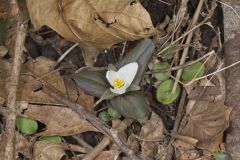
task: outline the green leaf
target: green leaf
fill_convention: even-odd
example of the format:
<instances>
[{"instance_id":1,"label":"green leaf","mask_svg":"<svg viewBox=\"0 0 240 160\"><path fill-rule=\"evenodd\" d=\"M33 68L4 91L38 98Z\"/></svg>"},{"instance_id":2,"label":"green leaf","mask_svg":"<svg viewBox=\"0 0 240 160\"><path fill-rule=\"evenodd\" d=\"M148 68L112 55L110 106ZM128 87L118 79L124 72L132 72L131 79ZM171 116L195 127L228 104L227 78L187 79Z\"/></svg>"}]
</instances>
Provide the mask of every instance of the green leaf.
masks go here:
<instances>
[{"instance_id":1,"label":"green leaf","mask_svg":"<svg viewBox=\"0 0 240 160\"><path fill-rule=\"evenodd\" d=\"M39 138L39 141L48 141L58 144L62 142L62 140L60 136L56 135L54 136L43 136Z\"/></svg>"},{"instance_id":2,"label":"green leaf","mask_svg":"<svg viewBox=\"0 0 240 160\"><path fill-rule=\"evenodd\" d=\"M204 65L200 62L196 62L198 63L195 63L183 69L183 71L181 77L182 79L187 81L191 80L195 78L198 78L204 75L204 71L205 69Z\"/></svg>"},{"instance_id":3,"label":"green leaf","mask_svg":"<svg viewBox=\"0 0 240 160\"><path fill-rule=\"evenodd\" d=\"M16 119L16 125L18 129L18 130L24 134L29 135L36 133L38 129L38 125L37 121L26 117L18 116Z\"/></svg>"},{"instance_id":4,"label":"green leaf","mask_svg":"<svg viewBox=\"0 0 240 160\"><path fill-rule=\"evenodd\" d=\"M112 107L110 105L108 108L108 112L111 117L111 119L117 119L121 118L121 114L116 110Z\"/></svg>"},{"instance_id":5,"label":"green leaf","mask_svg":"<svg viewBox=\"0 0 240 160\"><path fill-rule=\"evenodd\" d=\"M181 89L180 88L179 83L175 92L176 93L171 93L172 91L173 86L174 82L174 81L170 79L168 80L167 80L160 84L160 85L157 90L157 100L162 103L165 104L170 104L176 100L180 94Z\"/></svg>"},{"instance_id":6,"label":"green leaf","mask_svg":"<svg viewBox=\"0 0 240 160\"><path fill-rule=\"evenodd\" d=\"M215 160L228 160L228 155L225 153L218 153L220 152L214 154L214 156Z\"/></svg>"},{"instance_id":7,"label":"green leaf","mask_svg":"<svg viewBox=\"0 0 240 160\"><path fill-rule=\"evenodd\" d=\"M98 117L104 121L110 121L111 119L111 118L108 112L104 111L102 112L100 112L98 116L100 116Z\"/></svg>"},{"instance_id":8,"label":"green leaf","mask_svg":"<svg viewBox=\"0 0 240 160\"><path fill-rule=\"evenodd\" d=\"M107 80L105 76L105 72L96 71L92 71L84 70L76 74L71 75L71 78L76 82L78 86L88 94L99 98L104 94L106 90L110 88L110 85Z\"/></svg>"},{"instance_id":9,"label":"green leaf","mask_svg":"<svg viewBox=\"0 0 240 160\"><path fill-rule=\"evenodd\" d=\"M6 36L6 31L5 22L1 17L0 20L0 45L4 45Z\"/></svg>"},{"instance_id":10,"label":"green leaf","mask_svg":"<svg viewBox=\"0 0 240 160\"><path fill-rule=\"evenodd\" d=\"M166 69L170 68L170 65L166 62L162 62L164 63L159 62L159 63L154 64L153 69L154 72L158 72L153 74L156 79L159 80L164 81L168 79L169 79L170 75L171 75L170 71L162 70L160 69Z\"/></svg>"},{"instance_id":11,"label":"green leaf","mask_svg":"<svg viewBox=\"0 0 240 160\"><path fill-rule=\"evenodd\" d=\"M175 56L177 47L174 45L173 45L169 42L168 42L162 46L163 49L167 49L162 53L161 52L161 56L162 60L166 61L171 59L175 57L173 56Z\"/></svg>"},{"instance_id":12,"label":"green leaf","mask_svg":"<svg viewBox=\"0 0 240 160\"><path fill-rule=\"evenodd\" d=\"M136 119L140 119L145 117L148 113L149 111L148 106L145 99L144 95L140 92L138 91L134 91L136 92L129 92L125 94L117 96L110 100L110 103L112 107L125 117Z\"/></svg>"},{"instance_id":13,"label":"green leaf","mask_svg":"<svg viewBox=\"0 0 240 160\"><path fill-rule=\"evenodd\" d=\"M139 84L141 80L144 75L145 71L147 68L149 62L154 52L155 47L154 43L151 39L147 38L141 40L131 51L126 54L128 56L126 56L120 61L116 64L117 69L121 68L122 67L127 64L134 62L137 62L139 66L137 74L133 82L134 84L139 85Z\"/></svg>"}]
</instances>

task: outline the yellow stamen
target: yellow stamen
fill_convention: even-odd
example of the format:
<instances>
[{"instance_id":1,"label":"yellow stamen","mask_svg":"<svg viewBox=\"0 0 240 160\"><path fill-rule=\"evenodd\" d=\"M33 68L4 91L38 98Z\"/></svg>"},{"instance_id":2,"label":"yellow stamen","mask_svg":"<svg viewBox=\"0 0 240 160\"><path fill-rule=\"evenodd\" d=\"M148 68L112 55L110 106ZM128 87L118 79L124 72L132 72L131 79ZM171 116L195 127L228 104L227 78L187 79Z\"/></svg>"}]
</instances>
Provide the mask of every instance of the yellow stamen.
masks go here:
<instances>
[{"instance_id":1,"label":"yellow stamen","mask_svg":"<svg viewBox=\"0 0 240 160\"><path fill-rule=\"evenodd\" d=\"M124 86L124 84L125 84L123 80L119 78L115 78L117 79L114 79L113 83L114 87L120 88Z\"/></svg>"}]
</instances>

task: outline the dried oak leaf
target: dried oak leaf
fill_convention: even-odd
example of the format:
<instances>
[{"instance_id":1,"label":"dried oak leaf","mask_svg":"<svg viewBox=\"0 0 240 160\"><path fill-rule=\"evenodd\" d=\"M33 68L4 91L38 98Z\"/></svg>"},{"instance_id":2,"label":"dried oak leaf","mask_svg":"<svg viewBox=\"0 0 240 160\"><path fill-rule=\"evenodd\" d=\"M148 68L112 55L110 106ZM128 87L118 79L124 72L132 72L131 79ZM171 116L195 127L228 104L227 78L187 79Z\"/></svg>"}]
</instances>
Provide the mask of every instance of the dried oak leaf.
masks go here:
<instances>
[{"instance_id":1,"label":"dried oak leaf","mask_svg":"<svg viewBox=\"0 0 240 160\"><path fill-rule=\"evenodd\" d=\"M45 131L38 133L38 135L56 135L67 136L85 132L88 131L98 131L93 125L86 120L80 117L77 113L66 107L53 106L45 105L29 105L27 109L24 113L24 115L30 117L43 123L48 127Z\"/></svg>"},{"instance_id":2,"label":"dried oak leaf","mask_svg":"<svg viewBox=\"0 0 240 160\"><path fill-rule=\"evenodd\" d=\"M229 117L232 110L232 107L227 107L225 106L223 101L212 102L204 101L199 101L196 105L196 110L188 117L188 121L186 125L180 133L185 136L189 136L198 139L197 147L201 148L202 149L206 149L213 152L218 150L220 144L222 143L223 133L228 127L229 125Z\"/></svg>"},{"instance_id":3,"label":"dried oak leaf","mask_svg":"<svg viewBox=\"0 0 240 160\"><path fill-rule=\"evenodd\" d=\"M58 160L65 159L66 157L66 154L61 144L57 144L52 142L46 141L37 141L34 145L33 158L31 159L36 160ZM64 156L65 158L63 158Z\"/></svg>"},{"instance_id":4,"label":"dried oak leaf","mask_svg":"<svg viewBox=\"0 0 240 160\"><path fill-rule=\"evenodd\" d=\"M65 38L71 41L76 42L81 42L94 47L99 48L109 48L113 45L120 42L128 40L132 41L153 35L156 31L152 24L150 16L148 12L144 8L138 1L126 0L61 0L63 1L53 0L50 1L46 0L27 0L27 5L32 23L36 29L40 29L44 25L48 26L57 32Z\"/></svg>"}]
</instances>

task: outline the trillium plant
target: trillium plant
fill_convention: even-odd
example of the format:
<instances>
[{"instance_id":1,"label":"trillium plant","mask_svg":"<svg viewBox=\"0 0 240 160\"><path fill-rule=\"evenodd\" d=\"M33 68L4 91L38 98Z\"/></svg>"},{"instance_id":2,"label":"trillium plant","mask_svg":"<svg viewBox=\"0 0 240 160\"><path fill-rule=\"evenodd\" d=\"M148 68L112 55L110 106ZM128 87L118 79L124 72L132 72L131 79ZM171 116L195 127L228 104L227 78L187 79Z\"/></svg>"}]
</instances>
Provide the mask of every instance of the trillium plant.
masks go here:
<instances>
[{"instance_id":1,"label":"trillium plant","mask_svg":"<svg viewBox=\"0 0 240 160\"><path fill-rule=\"evenodd\" d=\"M123 116L136 119L140 119L145 117L149 111L148 106L143 94L140 90L141 88L139 85L154 51L155 46L152 40L148 39L144 39L138 43L136 47L131 50L121 61L114 65L109 65L109 69L106 71L97 71L93 69L86 69L79 72L71 76L78 86L88 94L99 98L99 102L106 101L106 103L110 105Z\"/></svg>"}]
</instances>

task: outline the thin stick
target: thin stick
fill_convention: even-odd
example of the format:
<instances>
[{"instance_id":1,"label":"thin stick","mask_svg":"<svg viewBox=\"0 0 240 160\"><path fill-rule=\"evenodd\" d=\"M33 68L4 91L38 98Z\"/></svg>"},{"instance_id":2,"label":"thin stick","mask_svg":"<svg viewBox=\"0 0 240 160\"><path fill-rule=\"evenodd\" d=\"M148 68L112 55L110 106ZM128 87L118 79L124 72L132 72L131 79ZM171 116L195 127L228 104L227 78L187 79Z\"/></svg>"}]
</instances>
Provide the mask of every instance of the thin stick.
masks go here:
<instances>
[{"instance_id":1,"label":"thin stick","mask_svg":"<svg viewBox=\"0 0 240 160\"><path fill-rule=\"evenodd\" d=\"M188 47L184 48L182 56L180 61L180 65L183 65L184 64L188 54L189 50L189 45L191 42L193 36L193 32L191 32L187 37L187 38L186 42L187 46ZM198 6L194 14L194 15L190 29L191 28L193 28L196 24L199 17L200 12L202 8L204 0L200 0L198 4ZM179 69L176 76L176 79L173 86L172 93L175 93L177 86L179 80L182 72L182 69Z\"/></svg>"},{"instance_id":2,"label":"thin stick","mask_svg":"<svg viewBox=\"0 0 240 160\"><path fill-rule=\"evenodd\" d=\"M81 116L83 118L89 121L90 122L98 129L107 136L112 139L121 150L123 152L130 158L133 160L140 160L139 157L136 156L133 150L132 150L124 143L123 143L118 134L118 132L117 130L112 128L105 123L105 122L98 118L94 115L88 111L82 106L70 100L59 92L59 91L52 87L46 84L44 84L43 87L43 92L60 102L66 105Z\"/></svg>"},{"instance_id":3,"label":"thin stick","mask_svg":"<svg viewBox=\"0 0 240 160\"><path fill-rule=\"evenodd\" d=\"M215 51L213 50L209 52L203 56L193 61L185 63L185 64L169 68L165 68L151 71L146 72L146 74L150 74L157 73L164 71L169 71L167 70L173 71L185 68L188 66L192 65L202 60L215 54Z\"/></svg>"},{"instance_id":4,"label":"thin stick","mask_svg":"<svg viewBox=\"0 0 240 160\"><path fill-rule=\"evenodd\" d=\"M123 48L121 54L120 55L120 59L122 59L124 55L126 48L127 41L126 40L123 44Z\"/></svg>"},{"instance_id":5,"label":"thin stick","mask_svg":"<svg viewBox=\"0 0 240 160\"><path fill-rule=\"evenodd\" d=\"M5 143L4 159L7 160L14 160L15 133L16 107L17 91L19 80L22 62L22 58L24 43L26 35L26 29L24 25L23 25L21 21L20 12L17 1L15 0L9 0L10 10L10 17L16 20L18 24L13 24L17 26L16 27L15 33L14 33L16 36L13 43L11 44L12 48L10 48L10 50L14 56L14 59L10 77L9 81L6 85L7 91L7 109L13 111L8 114L6 118L5 135L6 136Z\"/></svg>"},{"instance_id":6,"label":"thin stick","mask_svg":"<svg viewBox=\"0 0 240 160\"><path fill-rule=\"evenodd\" d=\"M75 44L62 54L60 58L59 58L54 66L57 66L71 51L76 47L80 44L79 43L75 43ZM54 67L54 68L55 68L56 67Z\"/></svg>"},{"instance_id":7,"label":"thin stick","mask_svg":"<svg viewBox=\"0 0 240 160\"><path fill-rule=\"evenodd\" d=\"M173 127L172 133L175 134L178 130L182 117L184 111L184 107L186 96L186 92L187 91L183 90L182 95L180 100L178 109L176 119L174 125L174 129ZM172 136L170 140L170 147L168 149L167 154L165 160L171 160L174 152L174 150L173 146L171 146L175 139L173 136Z\"/></svg>"},{"instance_id":8,"label":"thin stick","mask_svg":"<svg viewBox=\"0 0 240 160\"><path fill-rule=\"evenodd\" d=\"M171 5L171 4L162 0L158 0L158 1L164 3L162 4L170 5Z\"/></svg>"},{"instance_id":9,"label":"thin stick","mask_svg":"<svg viewBox=\"0 0 240 160\"><path fill-rule=\"evenodd\" d=\"M159 52L156 54L159 55L163 53L163 52L170 48L170 46L175 44L179 41L185 37L190 33L194 31L196 29L200 27L206 23L204 22L208 19L205 19L204 21L200 23L196 26L194 27L190 30L185 33L180 37L171 43L172 44L168 46L163 49Z\"/></svg>"}]
</instances>

